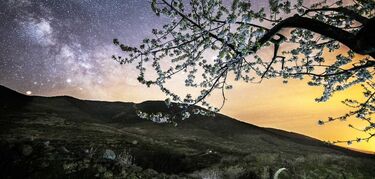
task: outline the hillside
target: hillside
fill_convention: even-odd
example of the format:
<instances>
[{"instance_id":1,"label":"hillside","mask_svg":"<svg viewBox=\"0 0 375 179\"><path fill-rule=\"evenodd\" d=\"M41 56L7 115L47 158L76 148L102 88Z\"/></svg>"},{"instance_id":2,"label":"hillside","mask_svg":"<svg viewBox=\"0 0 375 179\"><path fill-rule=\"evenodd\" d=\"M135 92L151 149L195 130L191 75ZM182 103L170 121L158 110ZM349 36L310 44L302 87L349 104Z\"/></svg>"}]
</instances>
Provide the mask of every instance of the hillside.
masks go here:
<instances>
[{"instance_id":1,"label":"hillside","mask_svg":"<svg viewBox=\"0 0 375 179\"><path fill-rule=\"evenodd\" d=\"M162 111L169 112L163 101L147 101L139 104L133 103L93 101L81 100L66 96L50 97L26 96L0 85L0 131L1 146L0 163L1 167L0 178L38 178L42 177L59 178L69 177L78 178L104 177L139 178L206 178L267 178L273 175L277 169L284 167L288 170L282 174L281 178L370 178L375 175L375 156L361 153L334 146L306 136L275 129L264 128L241 122L220 114L210 117L195 115L186 120L179 122L177 126L169 124L157 124L138 117L135 110L141 110L149 113Z\"/></svg>"}]
</instances>

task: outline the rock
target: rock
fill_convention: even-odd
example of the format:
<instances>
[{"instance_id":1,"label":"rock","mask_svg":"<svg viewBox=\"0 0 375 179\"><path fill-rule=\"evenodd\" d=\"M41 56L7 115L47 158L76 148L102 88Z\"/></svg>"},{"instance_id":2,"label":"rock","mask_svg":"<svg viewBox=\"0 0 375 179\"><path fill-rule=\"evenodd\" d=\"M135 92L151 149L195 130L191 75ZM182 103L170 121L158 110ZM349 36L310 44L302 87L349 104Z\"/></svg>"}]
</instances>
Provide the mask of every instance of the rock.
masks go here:
<instances>
[{"instance_id":1,"label":"rock","mask_svg":"<svg viewBox=\"0 0 375 179\"><path fill-rule=\"evenodd\" d=\"M65 146L61 146L63 147L60 147L60 151L64 152L65 153L69 153L70 152Z\"/></svg>"},{"instance_id":2,"label":"rock","mask_svg":"<svg viewBox=\"0 0 375 179\"><path fill-rule=\"evenodd\" d=\"M115 152L109 149L106 149L103 155L103 158L106 159L111 160L115 160L116 159L116 155Z\"/></svg>"},{"instance_id":3,"label":"rock","mask_svg":"<svg viewBox=\"0 0 375 179\"><path fill-rule=\"evenodd\" d=\"M50 141L46 141L43 143L45 147L49 147Z\"/></svg>"},{"instance_id":4,"label":"rock","mask_svg":"<svg viewBox=\"0 0 375 179\"><path fill-rule=\"evenodd\" d=\"M33 152L33 148L29 145L24 145L22 149L22 154L26 156L32 155L30 154Z\"/></svg>"},{"instance_id":5,"label":"rock","mask_svg":"<svg viewBox=\"0 0 375 179\"><path fill-rule=\"evenodd\" d=\"M133 140L132 143L133 145L137 145L138 143L138 141L137 140Z\"/></svg>"}]
</instances>

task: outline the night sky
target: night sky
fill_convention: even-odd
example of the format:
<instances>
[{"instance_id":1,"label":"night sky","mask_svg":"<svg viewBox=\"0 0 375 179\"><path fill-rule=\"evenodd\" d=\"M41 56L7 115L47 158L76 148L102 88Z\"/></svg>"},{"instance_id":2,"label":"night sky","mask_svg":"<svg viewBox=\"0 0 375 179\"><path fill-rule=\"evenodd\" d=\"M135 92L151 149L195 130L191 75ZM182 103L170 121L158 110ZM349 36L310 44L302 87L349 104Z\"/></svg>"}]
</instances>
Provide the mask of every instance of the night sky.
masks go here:
<instances>
[{"instance_id":1,"label":"night sky","mask_svg":"<svg viewBox=\"0 0 375 179\"><path fill-rule=\"evenodd\" d=\"M113 39L117 38L122 42L131 46L138 46L143 39L151 36L152 28L159 28L164 24L168 23L168 19L164 17L158 17L152 12L149 0L113 0L109 1L93 0L3 0L0 3L0 55L0 84L11 88L25 94L49 96L62 95L69 95L80 98L89 99L129 101L143 101L151 98L164 100L165 96L159 91L149 96L139 93L142 86L136 80L137 72L134 65L123 67L111 59L111 55L122 55L119 49L112 44ZM262 7L267 3L253 1L253 8Z\"/></svg>"},{"instance_id":2,"label":"night sky","mask_svg":"<svg viewBox=\"0 0 375 179\"><path fill-rule=\"evenodd\" d=\"M25 94L46 96L67 95L83 99L90 99L112 101L118 101L141 102L147 100L164 100L165 96L156 88L148 88L136 82L137 72L135 65L123 66L110 59L112 55L122 55L120 51L112 43L113 39L117 38L122 42L132 46L139 45L143 38L150 36L153 28L161 27L168 19L154 15L150 7L149 0L12 0L0 0L0 84ZM324 119L329 116L336 116L349 110L339 102L352 94L360 94L358 89L354 89L338 94L327 103L317 103L313 100L321 95L321 89L308 87L305 81L292 81L287 85L283 85L281 80L265 80L261 85L234 83L234 89L227 93L227 101L222 113L243 121L262 126L272 127L297 132L324 140L351 139L362 134L348 128L346 123L336 123L322 127L317 125L317 119ZM366 150L375 151L375 145L368 143L360 143L352 146ZM264 7L268 1L252 1L254 8Z\"/></svg>"},{"instance_id":3,"label":"night sky","mask_svg":"<svg viewBox=\"0 0 375 179\"><path fill-rule=\"evenodd\" d=\"M0 68L1 72L0 83L22 92L30 91L34 94L52 94L63 89L78 94L77 90L88 91L94 88L105 88L114 81L122 80L126 83L133 83L126 80L133 71L123 70L116 62L111 60L111 55L118 53L117 48L112 43L113 38L118 38L128 44L134 45L139 43L145 37L150 34L152 28L160 26L164 18L157 18L150 9L149 1L143 0L113 0L109 1L93 0L88 1L82 0L41 1L21 0L1 0L0 5L0 46Z\"/></svg>"}]
</instances>

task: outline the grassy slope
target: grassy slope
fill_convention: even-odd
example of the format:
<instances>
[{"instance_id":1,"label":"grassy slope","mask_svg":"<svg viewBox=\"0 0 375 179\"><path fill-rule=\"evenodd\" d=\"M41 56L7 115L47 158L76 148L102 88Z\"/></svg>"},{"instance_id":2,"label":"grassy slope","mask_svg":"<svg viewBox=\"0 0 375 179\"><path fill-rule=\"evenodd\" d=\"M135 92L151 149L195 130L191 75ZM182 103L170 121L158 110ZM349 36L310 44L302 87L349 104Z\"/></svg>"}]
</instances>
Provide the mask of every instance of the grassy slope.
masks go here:
<instances>
[{"instance_id":1,"label":"grassy slope","mask_svg":"<svg viewBox=\"0 0 375 179\"><path fill-rule=\"evenodd\" d=\"M4 176L15 175L14 171L22 168L25 176L52 176L52 170L58 176L65 175L66 165L74 165L87 159L87 155L81 154L85 149L95 148L94 156L89 158L89 167L76 168L68 173L73 175L88 176L100 174L101 176L108 173L101 171L100 167L105 166L114 175L132 177L129 173L125 175L121 175L121 171L131 171L139 176L151 174L162 177L161 173L167 173L170 178L174 174L187 177L211 176L242 178L267 178L279 168L284 167L289 168L284 177L301 178L327 178L370 178L375 175L375 163L374 156L359 153L326 144L314 139L304 136L279 130L267 129L244 123L219 114L212 118L200 116L194 116L187 120L181 121L177 127L166 124L157 124L138 118L135 112L137 108L147 112L167 111L163 102L151 101L138 104L131 103L86 101L68 97L28 97L0 86L0 134L3 158L1 166L9 166L10 162L17 161L15 165L2 172ZM117 154L121 153L126 148L134 158L132 166L118 168L115 162L98 164L105 149L111 149ZM25 146L30 146L34 149L31 155L23 155ZM51 142L48 146L40 147L46 141ZM61 152L60 147L66 148L69 152ZM56 161L56 156L62 157Z\"/></svg>"}]
</instances>

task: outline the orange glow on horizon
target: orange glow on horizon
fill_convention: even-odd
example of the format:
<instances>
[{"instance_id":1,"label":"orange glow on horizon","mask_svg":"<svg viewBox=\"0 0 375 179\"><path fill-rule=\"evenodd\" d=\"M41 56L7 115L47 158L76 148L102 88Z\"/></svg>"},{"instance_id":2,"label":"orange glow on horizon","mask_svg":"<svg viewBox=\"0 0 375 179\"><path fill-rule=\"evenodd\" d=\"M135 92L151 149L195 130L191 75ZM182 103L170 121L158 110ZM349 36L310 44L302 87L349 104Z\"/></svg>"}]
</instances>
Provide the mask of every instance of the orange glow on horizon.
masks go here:
<instances>
[{"instance_id":1,"label":"orange glow on horizon","mask_svg":"<svg viewBox=\"0 0 375 179\"><path fill-rule=\"evenodd\" d=\"M287 85L282 84L281 80L269 80L259 85L249 85L248 87L240 86L228 93L228 100L224 109L223 113L245 122L265 127L271 127L302 134L325 141L347 140L359 137L367 137L364 133L355 130L348 127L348 123L358 127L365 125L357 119L350 119L347 121L337 121L320 126L317 121L321 119L326 119L330 116L334 117L344 114L351 109L340 102L349 96L354 97L360 97L361 88L355 87L334 95L329 101L322 103L318 103L313 100L320 96L323 91L319 88L313 88L307 85L305 81L293 80ZM374 138L368 142L354 143L349 146L346 144L339 144L342 146L366 151L375 152L375 145ZM236 101L236 99L244 99L241 101ZM256 94L251 91L259 91Z\"/></svg>"}]
</instances>

